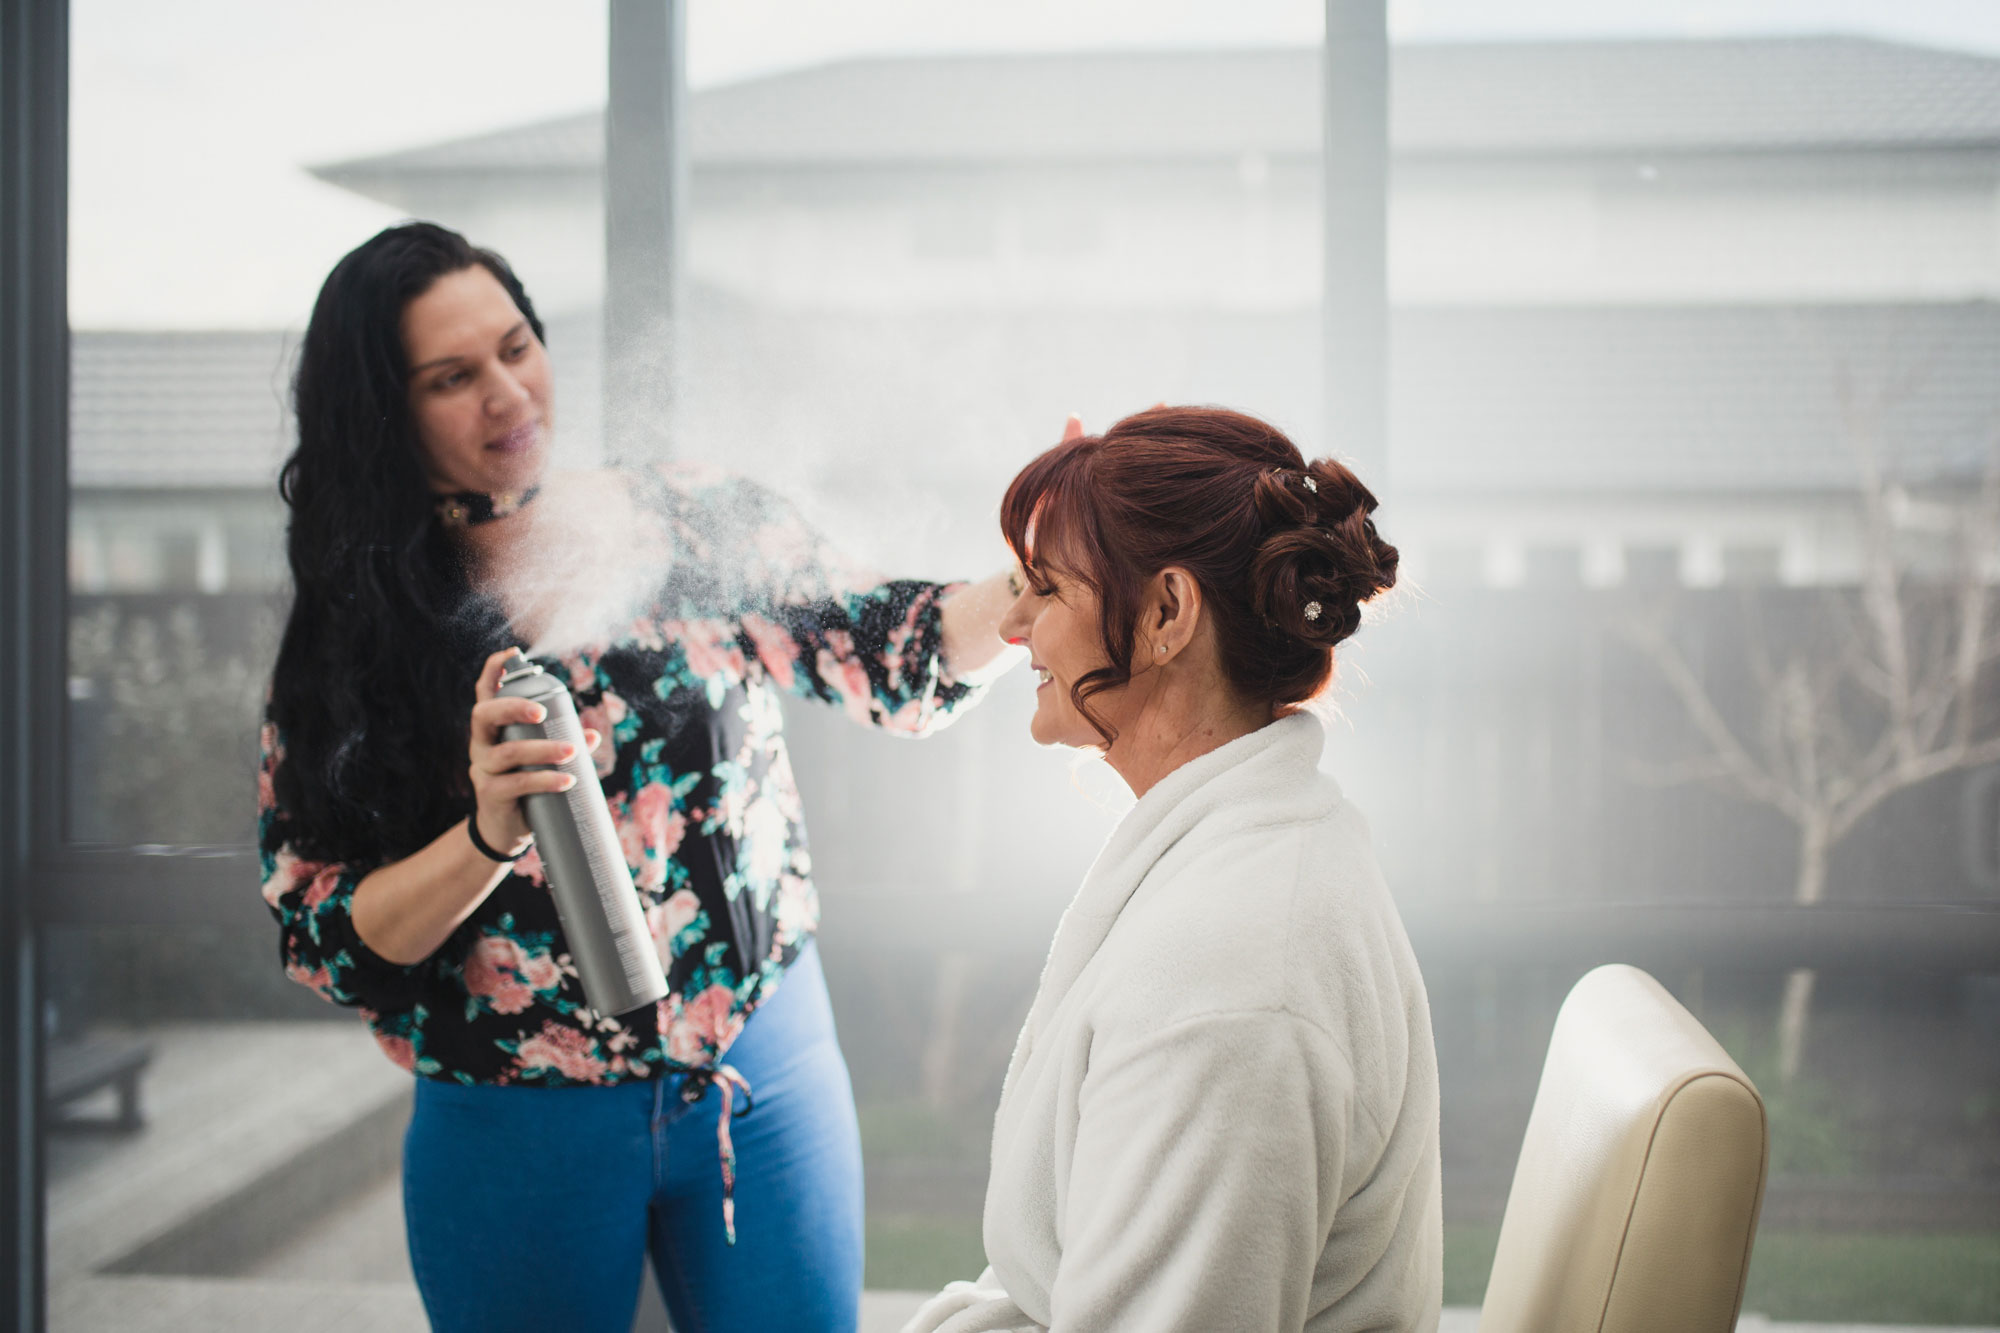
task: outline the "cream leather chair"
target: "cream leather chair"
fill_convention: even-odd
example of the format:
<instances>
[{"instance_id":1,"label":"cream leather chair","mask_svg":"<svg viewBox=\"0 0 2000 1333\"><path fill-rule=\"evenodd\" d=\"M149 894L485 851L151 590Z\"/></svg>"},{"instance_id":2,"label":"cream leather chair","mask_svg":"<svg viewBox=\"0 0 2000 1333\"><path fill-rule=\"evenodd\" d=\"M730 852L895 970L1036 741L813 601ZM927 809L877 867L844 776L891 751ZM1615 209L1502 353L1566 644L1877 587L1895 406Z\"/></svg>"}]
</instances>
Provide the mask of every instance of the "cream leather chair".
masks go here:
<instances>
[{"instance_id":1,"label":"cream leather chair","mask_svg":"<svg viewBox=\"0 0 2000 1333\"><path fill-rule=\"evenodd\" d=\"M1489 1333L1728 1333L1737 1319L1765 1181L1769 1144L1763 1104L1755 1087L1704 1028L1649 975L1628 965L1597 967L1576 984L1559 1013L1505 1212L1479 1330Z\"/></svg>"}]
</instances>

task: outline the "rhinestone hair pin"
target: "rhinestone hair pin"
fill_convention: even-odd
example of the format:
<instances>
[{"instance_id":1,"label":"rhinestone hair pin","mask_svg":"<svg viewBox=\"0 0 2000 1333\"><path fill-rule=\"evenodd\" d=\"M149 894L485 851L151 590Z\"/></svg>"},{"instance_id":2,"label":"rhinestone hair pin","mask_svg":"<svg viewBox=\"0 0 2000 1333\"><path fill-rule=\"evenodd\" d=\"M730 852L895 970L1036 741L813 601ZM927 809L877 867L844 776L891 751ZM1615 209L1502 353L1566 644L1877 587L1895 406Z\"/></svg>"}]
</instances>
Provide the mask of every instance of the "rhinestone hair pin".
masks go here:
<instances>
[{"instance_id":1,"label":"rhinestone hair pin","mask_svg":"<svg viewBox=\"0 0 2000 1333\"><path fill-rule=\"evenodd\" d=\"M1307 490L1316 494L1319 489L1315 478L1308 474L1302 477L1303 483Z\"/></svg>"},{"instance_id":2,"label":"rhinestone hair pin","mask_svg":"<svg viewBox=\"0 0 2000 1333\"><path fill-rule=\"evenodd\" d=\"M1306 603L1303 609L1304 619L1309 622L1316 622L1322 614L1322 605L1317 599Z\"/></svg>"}]
</instances>

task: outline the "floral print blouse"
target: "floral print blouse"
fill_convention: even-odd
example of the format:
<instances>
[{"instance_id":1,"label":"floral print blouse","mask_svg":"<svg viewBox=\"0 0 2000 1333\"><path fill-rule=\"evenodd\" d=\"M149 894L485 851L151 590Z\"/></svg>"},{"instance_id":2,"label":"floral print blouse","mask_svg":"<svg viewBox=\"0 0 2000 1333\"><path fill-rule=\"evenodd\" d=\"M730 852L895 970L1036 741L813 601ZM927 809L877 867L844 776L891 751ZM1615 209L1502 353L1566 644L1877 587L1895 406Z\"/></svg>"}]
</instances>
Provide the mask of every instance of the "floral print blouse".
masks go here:
<instances>
[{"instance_id":1,"label":"floral print blouse","mask_svg":"<svg viewBox=\"0 0 2000 1333\"><path fill-rule=\"evenodd\" d=\"M950 676L942 661L940 599L953 588L920 581L869 582L849 576L797 516L754 483L693 465L677 465L630 477L672 555L662 588L640 615L609 639L536 661L571 684L583 723L603 736L594 758L671 990L656 1007L613 1017L588 1010L539 863L532 848L431 958L407 967L380 958L358 936L349 912L353 891L373 865L319 863L296 855L271 777L284 760L282 737L265 725L259 786L263 895L279 924L286 974L337 1004L358 1006L388 1058L419 1075L471 1084L610 1084L691 1069L711 1071L816 928L819 910L803 818L782 732L779 691L838 705L859 722L917 737L943 726L976 692Z\"/></svg>"}]
</instances>

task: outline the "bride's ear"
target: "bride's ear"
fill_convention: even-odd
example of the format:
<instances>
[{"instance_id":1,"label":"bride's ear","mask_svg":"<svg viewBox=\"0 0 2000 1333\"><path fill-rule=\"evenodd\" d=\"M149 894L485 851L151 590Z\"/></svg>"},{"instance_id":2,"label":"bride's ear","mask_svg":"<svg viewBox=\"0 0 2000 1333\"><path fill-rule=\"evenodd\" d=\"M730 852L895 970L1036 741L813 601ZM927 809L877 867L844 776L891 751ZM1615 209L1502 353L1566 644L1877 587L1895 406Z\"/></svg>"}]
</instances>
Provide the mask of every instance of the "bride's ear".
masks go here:
<instances>
[{"instance_id":1,"label":"bride's ear","mask_svg":"<svg viewBox=\"0 0 2000 1333\"><path fill-rule=\"evenodd\" d=\"M1163 665L1177 658L1193 638L1202 610L1201 588L1189 571L1179 566L1170 566L1155 575L1149 583L1142 613L1142 653L1149 655L1152 665Z\"/></svg>"}]
</instances>

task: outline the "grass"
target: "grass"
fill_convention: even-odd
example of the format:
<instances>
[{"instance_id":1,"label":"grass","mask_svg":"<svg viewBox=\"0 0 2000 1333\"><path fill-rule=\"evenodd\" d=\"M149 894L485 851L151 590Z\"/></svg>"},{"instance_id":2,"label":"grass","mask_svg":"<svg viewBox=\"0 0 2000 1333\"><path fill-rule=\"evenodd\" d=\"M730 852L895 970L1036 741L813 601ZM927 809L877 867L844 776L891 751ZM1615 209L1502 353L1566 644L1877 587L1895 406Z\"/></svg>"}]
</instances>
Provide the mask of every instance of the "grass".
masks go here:
<instances>
[{"instance_id":1,"label":"grass","mask_svg":"<svg viewBox=\"0 0 2000 1333\"><path fill-rule=\"evenodd\" d=\"M865 1287L875 1290L935 1291L950 1281L977 1277L985 1266L980 1220L976 1217L937 1217L872 1214L867 1218Z\"/></svg>"},{"instance_id":2,"label":"grass","mask_svg":"<svg viewBox=\"0 0 2000 1333\"><path fill-rule=\"evenodd\" d=\"M991 1113L950 1115L915 1102L875 1102L856 1107L865 1161L985 1162L991 1140Z\"/></svg>"},{"instance_id":3,"label":"grass","mask_svg":"<svg viewBox=\"0 0 2000 1333\"><path fill-rule=\"evenodd\" d=\"M1778 1320L1988 1326L2000 1324L2000 1231L1917 1233L1835 1233L1766 1229L1758 1233L1743 1308ZM1491 1225L1455 1225L1444 1228L1445 1304L1479 1305L1491 1267L1499 1228Z\"/></svg>"},{"instance_id":4,"label":"grass","mask_svg":"<svg viewBox=\"0 0 2000 1333\"><path fill-rule=\"evenodd\" d=\"M1892 1233L1833 1233L1765 1230L1757 1240L1743 1309L1780 1320L1948 1325L2000 1325L2000 1232ZM866 1285L873 1290L935 1290L951 1280L974 1277L985 1266L978 1218L892 1215L868 1218ZM1477 1306L1482 1299L1499 1231L1493 1225L1449 1225L1444 1232L1444 1299L1447 1306Z\"/></svg>"},{"instance_id":5,"label":"grass","mask_svg":"<svg viewBox=\"0 0 2000 1333\"><path fill-rule=\"evenodd\" d=\"M2000 1325L2000 1232L1905 1234L1837 1234L1769 1231L1760 1233L1754 1251L1744 1307L1781 1320Z\"/></svg>"},{"instance_id":6,"label":"grass","mask_svg":"<svg viewBox=\"0 0 2000 1333\"><path fill-rule=\"evenodd\" d=\"M1447 1224L1444 1229L1444 1305L1449 1306L1476 1306L1481 1303L1492 1265L1498 1234L1498 1225Z\"/></svg>"}]
</instances>

